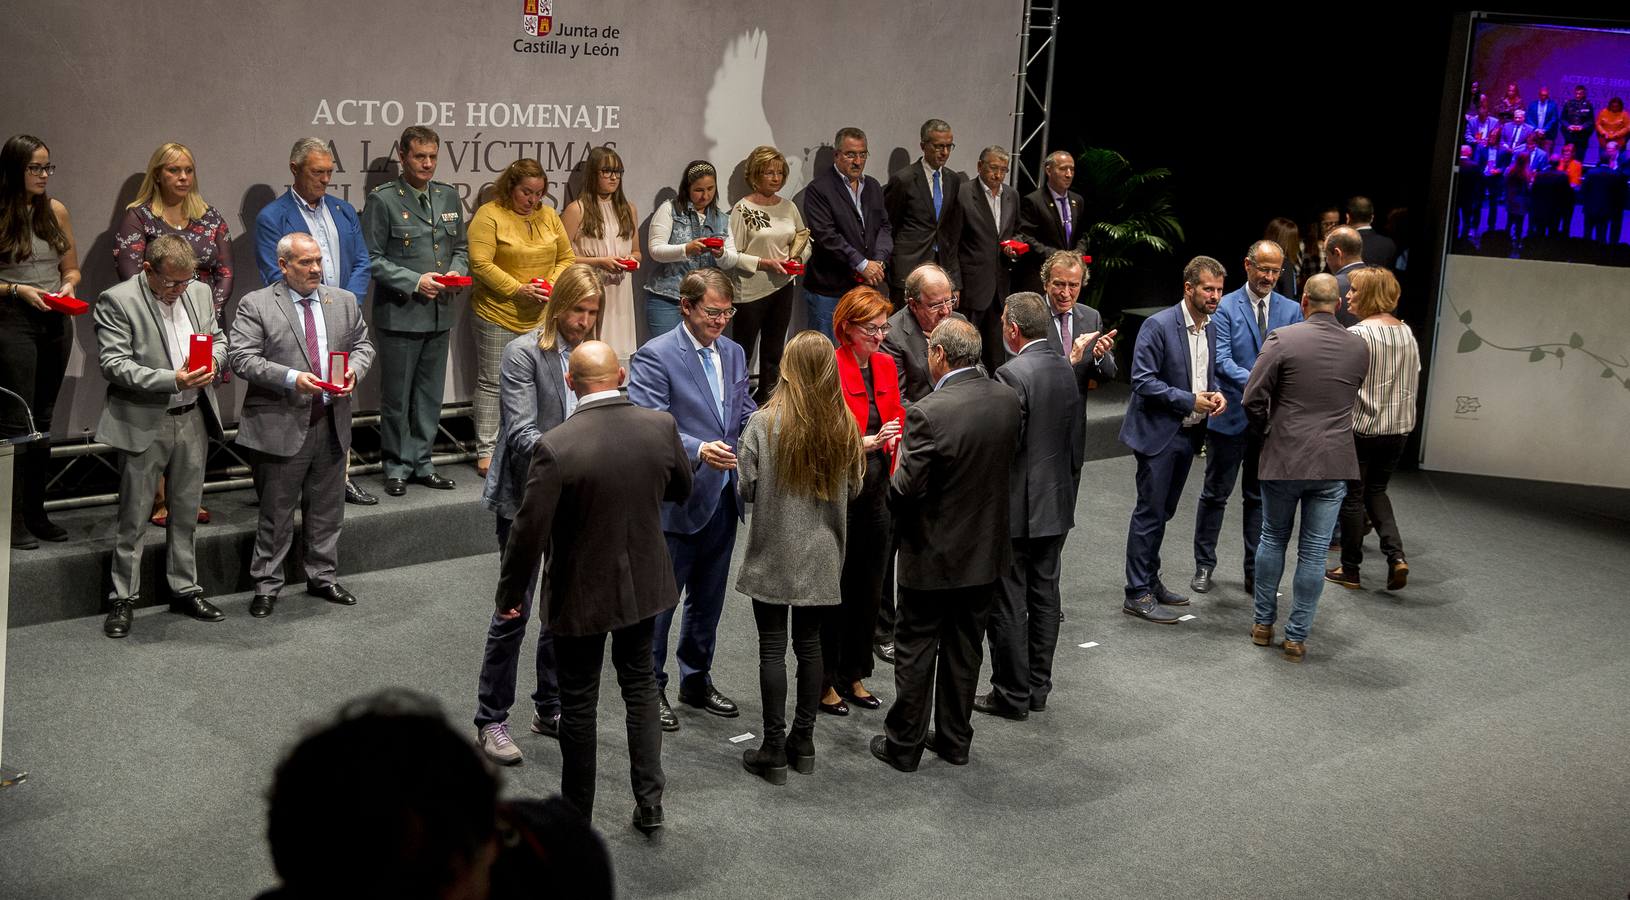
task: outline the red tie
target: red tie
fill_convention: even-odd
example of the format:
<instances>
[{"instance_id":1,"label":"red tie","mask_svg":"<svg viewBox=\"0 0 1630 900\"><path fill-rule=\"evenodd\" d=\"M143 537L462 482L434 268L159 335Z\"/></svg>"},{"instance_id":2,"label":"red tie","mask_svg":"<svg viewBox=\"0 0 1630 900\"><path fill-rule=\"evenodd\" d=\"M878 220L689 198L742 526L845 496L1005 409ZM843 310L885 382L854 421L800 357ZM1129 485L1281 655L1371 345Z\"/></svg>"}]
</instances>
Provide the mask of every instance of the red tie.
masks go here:
<instances>
[{"instance_id":1,"label":"red tie","mask_svg":"<svg viewBox=\"0 0 1630 900\"><path fill-rule=\"evenodd\" d=\"M306 347L308 357L312 362L312 372L322 381L321 369L318 362L319 348L312 305L315 299L307 298L300 301L303 308L303 313ZM325 406L321 396L313 395L310 422L316 424L322 417Z\"/></svg>"}]
</instances>

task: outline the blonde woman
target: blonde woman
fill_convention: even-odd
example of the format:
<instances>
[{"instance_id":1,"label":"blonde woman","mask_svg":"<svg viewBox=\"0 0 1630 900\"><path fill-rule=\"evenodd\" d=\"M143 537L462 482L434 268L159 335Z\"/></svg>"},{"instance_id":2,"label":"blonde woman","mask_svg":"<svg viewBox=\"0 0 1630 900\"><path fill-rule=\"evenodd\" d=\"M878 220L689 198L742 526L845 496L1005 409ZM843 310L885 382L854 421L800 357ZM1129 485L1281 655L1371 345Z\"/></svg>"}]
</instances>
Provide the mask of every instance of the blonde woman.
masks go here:
<instances>
[{"instance_id":1,"label":"blonde woman","mask_svg":"<svg viewBox=\"0 0 1630 900\"><path fill-rule=\"evenodd\" d=\"M755 148L746 158L745 177L752 192L737 202L731 210L729 228L738 245L736 317L731 322L729 333L751 359L758 343L759 381L754 400L763 406L778 381L778 372L791 314L794 286L786 262L806 263L811 251L810 235L796 204L779 196L789 171L784 155L769 145Z\"/></svg>"},{"instance_id":2,"label":"blonde woman","mask_svg":"<svg viewBox=\"0 0 1630 900\"><path fill-rule=\"evenodd\" d=\"M475 282L471 298L477 348L477 389L475 399L478 473L485 477L491 462L499 424L501 366L506 345L517 335L525 334L537 326L549 299L549 288L576 259L559 214L544 202L550 185L538 161L527 158L511 163L494 183L494 199L478 208L468 227L469 263Z\"/></svg>"},{"instance_id":3,"label":"blonde woman","mask_svg":"<svg viewBox=\"0 0 1630 900\"><path fill-rule=\"evenodd\" d=\"M837 363L829 340L815 331L803 331L786 348L778 384L768 404L750 417L740 439L738 487L742 500L753 504L748 544L735 588L751 597L759 638L759 666L764 728L763 745L744 754L744 768L776 785L786 782L789 763L801 773L811 772L814 760L813 733L824 674L821 644L821 618L839 603L849 503L859 492L864 471L862 441L839 388ZM797 666L794 720L789 732L785 719L786 683L785 662L789 619Z\"/></svg>"},{"instance_id":4,"label":"blonde woman","mask_svg":"<svg viewBox=\"0 0 1630 900\"><path fill-rule=\"evenodd\" d=\"M643 256L636 247L638 214L633 204L627 200L623 191L624 165L616 151L607 147L593 147L584 161L584 192L565 207L561 218L579 261L595 268L606 291L600 317L601 340L610 345L621 360L627 361L637 347L636 322L632 276L622 261L631 260L636 267Z\"/></svg>"}]
</instances>

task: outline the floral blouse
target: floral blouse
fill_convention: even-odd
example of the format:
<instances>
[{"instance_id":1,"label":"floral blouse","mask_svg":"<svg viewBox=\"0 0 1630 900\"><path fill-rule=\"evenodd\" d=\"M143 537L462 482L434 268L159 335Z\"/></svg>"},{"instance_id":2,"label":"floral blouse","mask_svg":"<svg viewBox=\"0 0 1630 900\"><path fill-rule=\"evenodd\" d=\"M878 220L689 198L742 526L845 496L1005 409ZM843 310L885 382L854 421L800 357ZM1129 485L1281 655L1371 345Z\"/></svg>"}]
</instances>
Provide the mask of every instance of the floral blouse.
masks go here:
<instances>
[{"instance_id":1,"label":"floral blouse","mask_svg":"<svg viewBox=\"0 0 1630 900\"><path fill-rule=\"evenodd\" d=\"M117 271L121 279L128 279L141 270L148 241L166 234L180 235L191 246L197 258L197 278L212 289L214 307L218 318L231 293L233 277L231 265L231 239L226 222L213 206L209 206L201 218L192 220L182 229L173 228L147 206L139 206L127 210L116 232L114 252Z\"/></svg>"}]
</instances>

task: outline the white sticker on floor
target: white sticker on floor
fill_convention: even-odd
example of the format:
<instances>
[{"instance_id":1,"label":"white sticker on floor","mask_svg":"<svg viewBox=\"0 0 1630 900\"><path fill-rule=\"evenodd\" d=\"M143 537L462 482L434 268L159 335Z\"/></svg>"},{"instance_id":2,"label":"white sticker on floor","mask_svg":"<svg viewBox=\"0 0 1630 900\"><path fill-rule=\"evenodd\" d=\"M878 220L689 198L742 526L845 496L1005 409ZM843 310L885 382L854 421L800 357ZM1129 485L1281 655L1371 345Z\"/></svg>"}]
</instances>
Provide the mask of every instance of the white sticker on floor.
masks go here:
<instances>
[{"instance_id":1,"label":"white sticker on floor","mask_svg":"<svg viewBox=\"0 0 1630 900\"><path fill-rule=\"evenodd\" d=\"M1178 621L1188 621L1197 617L1193 614L1187 614L1179 617Z\"/></svg>"},{"instance_id":2,"label":"white sticker on floor","mask_svg":"<svg viewBox=\"0 0 1630 900\"><path fill-rule=\"evenodd\" d=\"M1092 641L1087 642L1077 645L1083 649L1089 649L1098 646L1098 642Z\"/></svg>"},{"instance_id":3,"label":"white sticker on floor","mask_svg":"<svg viewBox=\"0 0 1630 900\"><path fill-rule=\"evenodd\" d=\"M754 738L754 733L749 732L729 738L729 742L738 744L750 740Z\"/></svg>"}]
</instances>

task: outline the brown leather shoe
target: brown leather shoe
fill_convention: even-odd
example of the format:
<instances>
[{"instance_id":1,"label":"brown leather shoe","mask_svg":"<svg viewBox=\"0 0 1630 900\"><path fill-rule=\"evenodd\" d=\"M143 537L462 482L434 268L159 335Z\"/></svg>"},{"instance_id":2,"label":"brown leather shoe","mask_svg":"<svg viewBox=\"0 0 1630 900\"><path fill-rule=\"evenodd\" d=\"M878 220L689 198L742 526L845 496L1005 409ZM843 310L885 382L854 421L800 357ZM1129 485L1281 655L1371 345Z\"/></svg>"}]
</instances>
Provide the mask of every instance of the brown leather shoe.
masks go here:
<instances>
[{"instance_id":1,"label":"brown leather shoe","mask_svg":"<svg viewBox=\"0 0 1630 900\"><path fill-rule=\"evenodd\" d=\"M1303 661L1305 654L1304 642L1298 641L1286 640L1283 645L1285 658L1289 661L1299 663Z\"/></svg>"},{"instance_id":2,"label":"brown leather shoe","mask_svg":"<svg viewBox=\"0 0 1630 900\"><path fill-rule=\"evenodd\" d=\"M1325 580L1350 589L1361 589L1358 571L1348 570L1343 566L1338 566L1325 572Z\"/></svg>"},{"instance_id":3,"label":"brown leather shoe","mask_svg":"<svg viewBox=\"0 0 1630 900\"><path fill-rule=\"evenodd\" d=\"M1257 646L1270 646L1273 638L1273 626L1256 623L1252 625L1251 636L1252 642Z\"/></svg>"},{"instance_id":4,"label":"brown leather shoe","mask_svg":"<svg viewBox=\"0 0 1630 900\"><path fill-rule=\"evenodd\" d=\"M1400 559L1390 564L1387 585L1387 590L1396 591L1405 587L1408 579L1409 567L1405 560Z\"/></svg>"}]
</instances>

